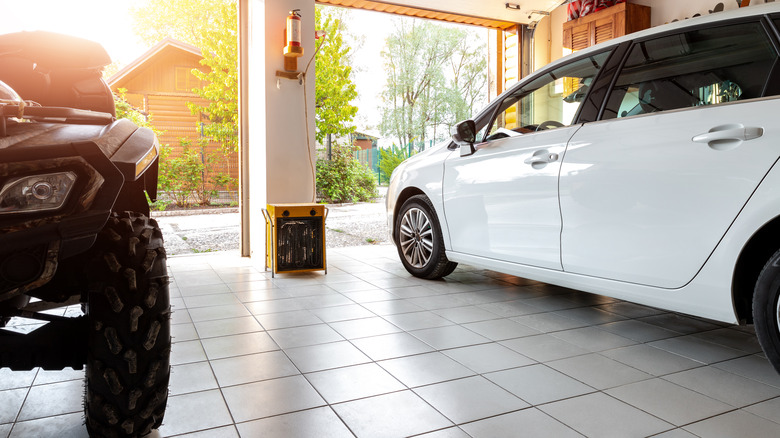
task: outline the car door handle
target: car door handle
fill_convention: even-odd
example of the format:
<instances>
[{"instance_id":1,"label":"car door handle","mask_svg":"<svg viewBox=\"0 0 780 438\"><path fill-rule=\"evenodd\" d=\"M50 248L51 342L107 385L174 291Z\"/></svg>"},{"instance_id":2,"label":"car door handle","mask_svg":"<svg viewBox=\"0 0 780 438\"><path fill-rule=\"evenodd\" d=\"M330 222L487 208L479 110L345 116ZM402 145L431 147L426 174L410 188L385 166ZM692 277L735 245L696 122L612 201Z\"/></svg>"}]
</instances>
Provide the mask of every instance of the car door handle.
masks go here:
<instances>
[{"instance_id":1,"label":"car door handle","mask_svg":"<svg viewBox=\"0 0 780 438\"><path fill-rule=\"evenodd\" d=\"M545 151L537 151L533 156L525 160L524 163L534 166L534 165L547 164L557 161L559 159L559 155L555 153L548 153Z\"/></svg>"},{"instance_id":2,"label":"car door handle","mask_svg":"<svg viewBox=\"0 0 780 438\"><path fill-rule=\"evenodd\" d=\"M721 127L715 127L710 132L694 136L692 139L693 142L701 143L705 143L729 141L745 141L761 137L764 131L762 127L730 127L726 129L718 129Z\"/></svg>"}]
</instances>

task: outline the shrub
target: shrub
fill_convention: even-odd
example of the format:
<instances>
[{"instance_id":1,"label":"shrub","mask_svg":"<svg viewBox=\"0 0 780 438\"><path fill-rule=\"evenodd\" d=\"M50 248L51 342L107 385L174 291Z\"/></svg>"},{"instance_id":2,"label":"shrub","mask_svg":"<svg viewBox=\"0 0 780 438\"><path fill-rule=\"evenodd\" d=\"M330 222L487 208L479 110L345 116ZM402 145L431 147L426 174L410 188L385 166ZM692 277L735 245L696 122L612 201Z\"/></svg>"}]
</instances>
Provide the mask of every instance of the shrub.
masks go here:
<instances>
[{"instance_id":1,"label":"shrub","mask_svg":"<svg viewBox=\"0 0 780 438\"><path fill-rule=\"evenodd\" d=\"M404 148L398 148L394 145L391 149L385 150L380 148L380 155L379 168L388 181L393 171L401 162L410 157L410 155Z\"/></svg>"},{"instance_id":2,"label":"shrub","mask_svg":"<svg viewBox=\"0 0 780 438\"><path fill-rule=\"evenodd\" d=\"M161 146L158 183L158 190L167 194L177 206L184 207L189 206L193 201L201 205L209 205L220 189L228 189L235 184L235 179L229 177L226 173L217 171L225 161L227 154L224 150L205 153L206 140L201 141L197 147L192 147L190 140L180 139L180 143L182 151L179 157L171 158L172 148L166 145Z\"/></svg>"},{"instance_id":3,"label":"shrub","mask_svg":"<svg viewBox=\"0 0 780 438\"><path fill-rule=\"evenodd\" d=\"M181 156L171 159L171 149L168 145L161 146L158 183L158 189L168 194L176 205L182 207L190 205L191 201L199 186L204 166L199 152L190 147L190 141L180 140L182 149Z\"/></svg>"},{"instance_id":4,"label":"shrub","mask_svg":"<svg viewBox=\"0 0 780 438\"><path fill-rule=\"evenodd\" d=\"M354 147L335 144L332 147L331 160L317 159L316 181L317 191L325 201L330 203L361 202L369 201L378 196L376 185L376 177L370 169L360 163L353 155Z\"/></svg>"}]
</instances>

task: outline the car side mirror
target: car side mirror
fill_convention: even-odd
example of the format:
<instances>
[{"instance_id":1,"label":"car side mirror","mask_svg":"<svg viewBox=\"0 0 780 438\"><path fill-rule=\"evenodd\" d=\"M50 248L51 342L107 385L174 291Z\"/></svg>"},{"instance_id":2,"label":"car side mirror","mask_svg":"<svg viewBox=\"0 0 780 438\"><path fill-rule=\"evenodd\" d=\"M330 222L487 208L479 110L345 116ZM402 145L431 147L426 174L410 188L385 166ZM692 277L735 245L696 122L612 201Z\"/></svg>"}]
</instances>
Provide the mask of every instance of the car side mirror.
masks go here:
<instances>
[{"instance_id":1,"label":"car side mirror","mask_svg":"<svg viewBox=\"0 0 780 438\"><path fill-rule=\"evenodd\" d=\"M460 155L465 156L473 154L475 151L474 144L476 140L476 131L475 122L472 120L466 120L458 123L454 128L452 134L452 139L460 148Z\"/></svg>"}]
</instances>

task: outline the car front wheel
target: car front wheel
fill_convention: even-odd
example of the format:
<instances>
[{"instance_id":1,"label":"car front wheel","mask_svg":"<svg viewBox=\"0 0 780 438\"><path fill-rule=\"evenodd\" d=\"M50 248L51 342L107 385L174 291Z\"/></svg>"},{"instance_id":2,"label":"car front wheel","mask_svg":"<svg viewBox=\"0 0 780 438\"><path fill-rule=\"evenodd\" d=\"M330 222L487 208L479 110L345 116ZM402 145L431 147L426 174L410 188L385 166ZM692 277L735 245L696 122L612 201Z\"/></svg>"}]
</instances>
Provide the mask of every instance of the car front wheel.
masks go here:
<instances>
[{"instance_id":1,"label":"car front wheel","mask_svg":"<svg viewBox=\"0 0 780 438\"><path fill-rule=\"evenodd\" d=\"M416 277L428 279L437 279L448 275L456 268L457 264L448 260L445 253L441 229L434 209L429 199L423 195L417 195L408 199L403 205L396 221L396 236L398 253L403 264L407 271Z\"/></svg>"},{"instance_id":2,"label":"car front wheel","mask_svg":"<svg viewBox=\"0 0 780 438\"><path fill-rule=\"evenodd\" d=\"M777 251L769 260L759 275L755 290L753 304L753 314L756 333L763 350L772 365L780 374L780 251Z\"/></svg>"}]
</instances>

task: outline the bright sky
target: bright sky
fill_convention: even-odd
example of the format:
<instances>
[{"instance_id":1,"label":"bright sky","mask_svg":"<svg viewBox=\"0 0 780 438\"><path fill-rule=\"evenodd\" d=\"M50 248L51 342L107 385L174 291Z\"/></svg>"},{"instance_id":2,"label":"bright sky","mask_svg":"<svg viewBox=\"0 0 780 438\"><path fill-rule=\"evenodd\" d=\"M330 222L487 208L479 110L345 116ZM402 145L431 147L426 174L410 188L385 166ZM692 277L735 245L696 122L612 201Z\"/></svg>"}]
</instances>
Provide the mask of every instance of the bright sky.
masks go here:
<instances>
[{"instance_id":1,"label":"bright sky","mask_svg":"<svg viewBox=\"0 0 780 438\"><path fill-rule=\"evenodd\" d=\"M112 61L120 63L120 68L144 53L149 47L140 43L132 29L132 20L128 9L139 4L142 0L0 0L0 16L4 17L0 33L23 31L44 30L72 35L99 42L105 47ZM394 30L393 20L398 18L390 15L371 11L347 10L346 22L349 35L364 36L362 45L353 47L353 65L355 69L355 82L359 93L358 100L359 113L356 121L359 130L379 135L375 129L380 121L378 108L382 105L379 96L385 83L385 72L380 54L384 47L385 38Z\"/></svg>"},{"instance_id":2,"label":"bright sky","mask_svg":"<svg viewBox=\"0 0 780 438\"><path fill-rule=\"evenodd\" d=\"M385 71L380 53L384 48L384 41L394 29L393 21L394 17L390 15L371 11L349 10L345 18L348 34L356 36L364 36L362 44L353 44L353 56L354 78L358 92L358 129L373 135L379 136L378 126L381 121L378 109L381 105L380 95L385 84ZM369 126L374 129L365 129Z\"/></svg>"},{"instance_id":3,"label":"bright sky","mask_svg":"<svg viewBox=\"0 0 780 438\"><path fill-rule=\"evenodd\" d=\"M136 0L0 0L0 15L4 18L0 34L21 31L46 30L80 37L99 42L105 47L113 61L127 64L145 52L147 48L138 42L132 30L132 20L128 13L129 8L136 5Z\"/></svg>"},{"instance_id":4,"label":"bright sky","mask_svg":"<svg viewBox=\"0 0 780 438\"><path fill-rule=\"evenodd\" d=\"M131 62L149 48L139 42L132 29L132 19L127 11L138 4L138 0L0 0L0 16L4 17L0 33L23 31L43 30L72 35L99 42L105 47L113 61L123 66ZM378 96L384 83L384 72L380 55L386 36L392 29L389 15L373 12L348 10L349 33L366 36L362 46L356 49L354 57L356 69L355 78L359 92L359 106L362 118L361 129L368 125L376 126L379 122L378 107Z\"/></svg>"}]
</instances>

